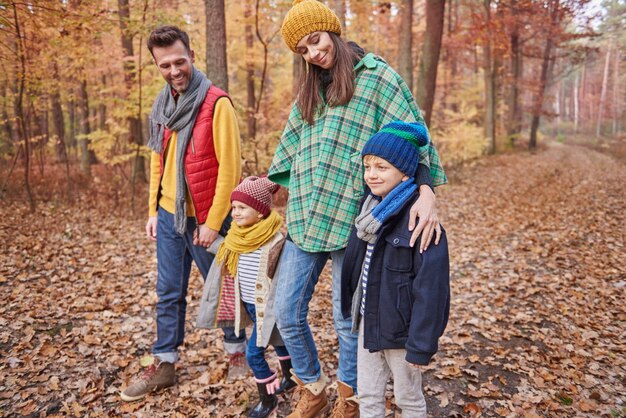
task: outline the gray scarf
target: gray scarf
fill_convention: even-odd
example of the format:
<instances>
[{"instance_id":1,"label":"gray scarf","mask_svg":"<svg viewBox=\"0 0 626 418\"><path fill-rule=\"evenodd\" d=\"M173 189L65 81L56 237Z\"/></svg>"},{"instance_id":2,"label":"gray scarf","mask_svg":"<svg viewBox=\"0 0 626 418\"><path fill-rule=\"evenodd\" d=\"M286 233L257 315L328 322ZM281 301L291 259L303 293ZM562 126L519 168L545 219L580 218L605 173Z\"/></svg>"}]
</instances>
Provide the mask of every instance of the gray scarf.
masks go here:
<instances>
[{"instance_id":1,"label":"gray scarf","mask_svg":"<svg viewBox=\"0 0 626 418\"><path fill-rule=\"evenodd\" d=\"M364 202L360 213L355 220L355 226L357 230L357 234L358 238L371 244L374 244L376 240L378 231L382 224L373 218L372 211L381 201L371 194L369 194Z\"/></svg>"},{"instance_id":2,"label":"gray scarf","mask_svg":"<svg viewBox=\"0 0 626 418\"><path fill-rule=\"evenodd\" d=\"M163 137L165 128L177 132L176 161L176 190L175 213L175 230L182 236L186 230L186 187L184 171L184 160L185 152L190 141L198 112L205 99L207 92L211 85L211 81L200 71L194 67L192 77L187 90L179 96L178 101L174 99L171 86L167 85L163 88L155 100L149 120L150 136L148 147L159 154L163 153Z\"/></svg>"}]
</instances>

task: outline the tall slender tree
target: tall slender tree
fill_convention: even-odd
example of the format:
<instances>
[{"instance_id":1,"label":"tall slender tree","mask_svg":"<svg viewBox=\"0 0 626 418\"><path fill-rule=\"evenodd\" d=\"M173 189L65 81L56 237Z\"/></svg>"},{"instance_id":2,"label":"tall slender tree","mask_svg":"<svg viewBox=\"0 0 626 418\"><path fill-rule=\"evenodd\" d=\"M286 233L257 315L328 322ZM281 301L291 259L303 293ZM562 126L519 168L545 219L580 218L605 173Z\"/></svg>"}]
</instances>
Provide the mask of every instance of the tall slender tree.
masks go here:
<instances>
[{"instance_id":1,"label":"tall slender tree","mask_svg":"<svg viewBox=\"0 0 626 418\"><path fill-rule=\"evenodd\" d=\"M134 31L129 27L130 15L130 7L129 0L118 0L118 10L121 35L121 40L122 50L124 54L123 67L127 101L134 86L136 78L136 64L133 43ZM142 122L138 111L134 110L135 106L131 106L132 109L126 119L129 127L130 141L138 147L144 144ZM144 157L139 153L134 160L133 171L133 178L144 182L148 182L145 171L146 162Z\"/></svg>"},{"instance_id":2,"label":"tall slender tree","mask_svg":"<svg viewBox=\"0 0 626 418\"><path fill-rule=\"evenodd\" d=\"M413 90L413 35L412 31L413 19L413 0L402 0L400 3L400 21L398 57L398 73L405 81L410 89Z\"/></svg>"},{"instance_id":3,"label":"tall slender tree","mask_svg":"<svg viewBox=\"0 0 626 418\"><path fill-rule=\"evenodd\" d=\"M545 28L545 43L542 56L540 76L539 81L533 102L529 142L529 149L535 149L537 145L537 135L541 116L543 109L543 105L547 84L550 64L553 59L552 55L554 44L554 36L556 36L556 28L559 21L559 0L552 0L548 1L549 19Z\"/></svg>"},{"instance_id":4,"label":"tall slender tree","mask_svg":"<svg viewBox=\"0 0 626 418\"><path fill-rule=\"evenodd\" d=\"M207 77L218 87L225 91L229 90L226 41L225 0L205 0L206 32L206 59Z\"/></svg>"},{"instance_id":5,"label":"tall slender tree","mask_svg":"<svg viewBox=\"0 0 626 418\"><path fill-rule=\"evenodd\" d=\"M17 57L15 64L17 77L18 91L15 103L15 114L20 138L24 140L24 183L27 194L31 212L35 211L35 203L31 189L30 182L31 142L26 126L24 107L23 103L25 90L26 72L26 55L24 43L24 36L16 2L12 1L11 4L13 12L14 24L13 28L16 39L16 51Z\"/></svg>"},{"instance_id":6,"label":"tall slender tree","mask_svg":"<svg viewBox=\"0 0 626 418\"><path fill-rule=\"evenodd\" d=\"M487 154L494 154L496 151L496 94L496 76L497 76L494 53L494 47L491 33L492 19L491 0L484 0L483 3L485 15L486 31L486 36L484 37L483 50L484 63L483 68L484 72L485 92L485 108L484 123L485 135L487 139Z\"/></svg>"},{"instance_id":7,"label":"tall slender tree","mask_svg":"<svg viewBox=\"0 0 626 418\"><path fill-rule=\"evenodd\" d=\"M518 5L518 0L511 0L511 20L509 40L510 42L510 67L511 77L508 100L508 111L507 136L513 142L517 139L521 132L522 126L522 114L520 100L520 85L523 72L523 59L520 32L520 11Z\"/></svg>"},{"instance_id":8,"label":"tall slender tree","mask_svg":"<svg viewBox=\"0 0 626 418\"><path fill-rule=\"evenodd\" d=\"M431 117L435 95L437 72L441 47L444 23L445 0L426 0L426 29L420 61L418 81L416 95L417 102L422 110L427 125L430 125Z\"/></svg>"}]
</instances>

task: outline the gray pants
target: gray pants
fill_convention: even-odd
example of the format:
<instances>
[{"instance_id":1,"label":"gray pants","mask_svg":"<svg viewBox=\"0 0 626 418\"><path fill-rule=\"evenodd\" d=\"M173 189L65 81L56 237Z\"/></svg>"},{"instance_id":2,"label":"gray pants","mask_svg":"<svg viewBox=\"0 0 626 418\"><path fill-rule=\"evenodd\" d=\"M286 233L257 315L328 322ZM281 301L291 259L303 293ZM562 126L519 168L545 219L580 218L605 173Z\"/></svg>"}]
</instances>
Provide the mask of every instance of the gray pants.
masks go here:
<instances>
[{"instance_id":1,"label":"gray pants","mask_svg":"<svg viewBox=\"0 0 626 418\"><path fill-rule=\"evenodd\" d=\"M394 380L394 391L395 403L402 411L402 418L423 418L427 417L425 400L422 390L422 379L420 369L412 367L405 359L406 349L390 349L372 353L363 348L363 322L361 318L359 330L357 370L358 374L358 392L361 418L380 418L385 416L385 388L391 374Z\"/></svg>"}]
</instances>

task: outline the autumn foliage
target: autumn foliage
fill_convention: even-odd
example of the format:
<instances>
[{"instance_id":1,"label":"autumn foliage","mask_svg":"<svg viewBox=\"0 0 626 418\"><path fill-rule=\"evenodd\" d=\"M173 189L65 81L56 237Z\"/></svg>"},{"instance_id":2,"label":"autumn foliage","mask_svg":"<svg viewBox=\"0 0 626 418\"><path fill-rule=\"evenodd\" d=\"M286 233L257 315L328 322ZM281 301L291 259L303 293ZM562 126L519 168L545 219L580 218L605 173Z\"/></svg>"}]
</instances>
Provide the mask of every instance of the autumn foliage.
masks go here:
<instances>
[{"instance_id":1,"label":"autumn foliage","mask_svg":"<svg viewBox=\"0 0 626 418\"><path fill-rule=\"evenodd\" d=\"M583 0L450 0L445 3L440 55L437 62L430 130L451 182L438 193L437 205L450 242L453 299L450 322L434 362L426 368L424 386L431 416L574 417L626 417L625 358L625 312L624 185L626 177L624 35L624 1L606 0L600 4ZM178 24L190 34L198 68L205 71L213 33L207 31L205 8L211 1L145 0L0 1L0 406L0 416L242 416L256 397L252 379L225 385L226 364L220 331L195 330L193 322L201 289L200 274L194 270L190 284L187 334L176 387L137 403L121 403L118 391L139 371L154 339L156 259L154 246L142 236L146 210L147 114L163 83L144 44L148 34L157 24ZM224 2L228 89L239 116L245 174L266 172L293 102L293 56L280 40L279 27L291 0ZM382 56L394 67L402 66L417 98L423 43L426 37L426 1L390 1L326 1L340 16L346 38ZM335 378L337 343L332 324L329 274L325 271L312 305L312 325L325 372ZM279 417L289 412L289 400L281 399ZM389 394L388 416L400 415ZM408 9L412 15L408 36L406 26Z\"/></svg>"}]
</instances>

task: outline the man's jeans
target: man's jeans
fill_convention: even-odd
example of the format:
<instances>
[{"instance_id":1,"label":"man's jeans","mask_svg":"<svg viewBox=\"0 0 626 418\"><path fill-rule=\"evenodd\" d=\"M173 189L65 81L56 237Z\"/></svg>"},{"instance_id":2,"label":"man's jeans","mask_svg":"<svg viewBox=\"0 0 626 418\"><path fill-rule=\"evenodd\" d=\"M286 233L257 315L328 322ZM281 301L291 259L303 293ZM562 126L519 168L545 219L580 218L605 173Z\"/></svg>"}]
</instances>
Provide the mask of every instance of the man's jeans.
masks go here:
<instances>
[{"instance_id":1,"label":"man's jeans","mask_svg":"<svg viewBox=\"0 0 626 418\"><path fill-rule=\"evenodd\" d=\"M357 369L357 344L358 334L351 334L351 318L343 319L341 312L340 294L341 288L341 271L345 250L331 252L309 253L302 250L290 241L286 241L277 270L277 285L275 307L279 331L291 356L293 368L297 376L305 383L312 383L319 379L321 370L316 347L307 320L310 302L320 275L329 256L332 260L332 298L334 325L339 341L339 363L337 376L339 380L351 386L356 393Z\"/></svg>"},{"instance_id":2,"label":"man's jeans","mask_svg":"<svg viewBox=\"0 0 626 418\"><path fill-rule=\"evenodd\" d=\"M157 339L152 350L153 354L163 361L173 363L177 361L179 357L177 349L184 341L186 310L187 306L186 297L192 260L196 263L204 279L207 275L214 257L204 247L193 245L193 234L196 227L196 221L194 217L187 217L187 229L183 237L177 234L174 225L174 215L159 207L158 211L157 234L157 260L158 266L157 289L158 302L156 307L157 317ZM224 346L239 346L239 351L245 351L245 332L240 333L241 337L235 337L234 328L224 328Z\"/></svg>"},{"instance_id":3,"label":"man's jeans","mask_svg":"<svg viewBox=\"0 0 626 418\"><path fill-rule=\"evenodd\" d=\"M254 376L257 380L262 380L271 377L273 373L270 368L265 358L265 347L261 347L257 346L256 308L254 304L243 302L246 311L253 322L253 330L247 344L246 353L246 359L253 372ZM288 357L289 354L285 346L274 346L277 357Z\"/></svg>"}]
</instances>

